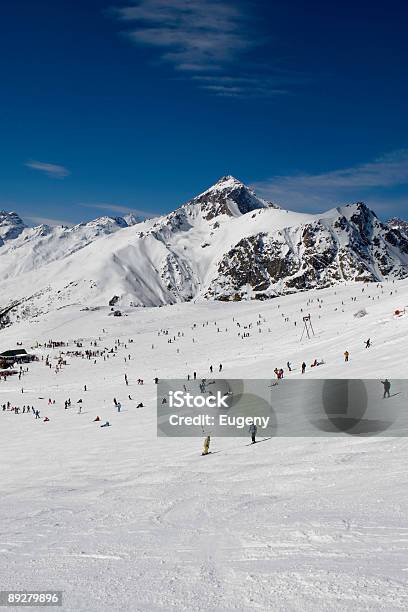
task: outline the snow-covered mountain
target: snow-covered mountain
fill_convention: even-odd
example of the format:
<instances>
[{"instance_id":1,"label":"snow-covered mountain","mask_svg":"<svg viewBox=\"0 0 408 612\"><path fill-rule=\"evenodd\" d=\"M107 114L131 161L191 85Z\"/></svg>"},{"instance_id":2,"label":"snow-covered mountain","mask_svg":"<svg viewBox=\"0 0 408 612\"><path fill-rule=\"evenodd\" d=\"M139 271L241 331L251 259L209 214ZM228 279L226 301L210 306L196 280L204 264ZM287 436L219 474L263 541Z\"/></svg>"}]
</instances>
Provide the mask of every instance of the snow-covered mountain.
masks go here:
<instances>
[{"instance_id":1,"label":"snow-covered mountain","mask_svg":"<svg viewBox=\"0 0 408 612\"><path fill-rule=\"evenodd\" d=\"M392 217L387 223L387 225L392 229L396 229L400 230L404 234L408 235L408 221L406 221L396 217Z\"/></svg>"},{"instance_id":2,"label":"snow-covered mountain","mask_svg":"<svg viewBox=\"0 0 408 612\"><path fill-rule=\"evenodd\" d=\"M221 179L212 187L167 215L143 221L104 217L68 228L41 226L34 228L21 227L18 216L12 230L8 220L7 240L0 246L1 308L13 301L19 303L13 311L15 316L29 316L76 302L84 307L107 306L111 300L122 307L137 305L161 305L197 299L235 300L248 299L263 299L317 287L326 287L343 281L377 281L408 277L408 237L400 228L384 224L362 203L332 209L318 216L288 211L257 197L255 193L235 178L228 176Z\"/></svg>"},{"instance_id":3,"label":"snow-covered mountain","mask_svg":"<svg viewBox=\"0 0 408 612\"><path fill-rule=\"evenodd\" d=\"M143 220L131 215L125 217L117 217L103 216L89 222L77 224L71 227L62 225L56 226L51 226L44 224L34 227L28 227L16 213L0 212L0 274L2 279L19 276L21 273L30 272L55 260L63 259L87 246L100 238L136 224Z\"/></svg>"},{"instance_id":4,"label":"snow-covered mountain","mask_svg":"<svg viewBox=\"0 0 408 612\"><path fill-rule=\"evenodd\" d=\"M20 217L14 212L0 211L0 246L4 245L5 241L17 238L26 227L26 226Z\"/></svg>"}]
</instances>

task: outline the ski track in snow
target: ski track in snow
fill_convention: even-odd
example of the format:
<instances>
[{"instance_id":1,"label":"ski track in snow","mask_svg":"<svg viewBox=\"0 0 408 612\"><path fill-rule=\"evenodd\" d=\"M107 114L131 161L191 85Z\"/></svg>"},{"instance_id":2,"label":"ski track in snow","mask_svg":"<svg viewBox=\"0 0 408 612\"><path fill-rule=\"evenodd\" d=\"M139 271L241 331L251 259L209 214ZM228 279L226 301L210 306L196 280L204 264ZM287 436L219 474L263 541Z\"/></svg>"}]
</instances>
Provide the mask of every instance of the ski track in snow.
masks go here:
<instances>
[{"instance_id":1,"label":"ski track in snow","mask_svg":"<svg viewBox=\"0 0 408 612\"><path fill-rule=\"evenodd\" d=\"M187 304L155 309L138 309L117 320L107 316L108 310L82 313L76 305L46 316L34 325L29 320L0 331L0 349L14 348L18 340L28 349L35 341L84 339L84 349L106 329L101 345L112 347L116 338L135 340L105 362L72 357L58 374L40 362L30 365L29 374L0 383L0 403L31 404L51 419L47 424L31 415L0 411L2 484L0 502L0 579L2 589L56 589L64 591L63 611L210 611L247 610L308 611L408 610L408 480L407 471L408 441L404 438L379 437L359 438L278 438L248 447L249 438L212 438L213 457L201 458L201 438L156 438L156 410L154 377L182 377L196 369L199 376L208 376L209 365L223 364L224 377L266 378L289 360L296 369L290 376L298 377L301 361L308 363L306 377L404 378L406 374L406 339L408 318L395 318L392 311L408 302L408 281L384 284L384 293L374 285L353 285L289 296L262 303L216 304ZM311 314L317 336L300 342L302 309ZM249 338L238 338L236 323L253 323ZM36 349L37 355L59 355L59 349ZM308 367L315 357L325 359L325 364L312 370ZM113 396L123 403L123 414L113 411ZM113 427L102 429L92 419L109 420ZM362 320L352 314L364 306L368 313ZM266 320L259 334L256 324L259 313ZM77 414L77 399L83 398L83 414ZM350 350L350 363L344 364L342 352ZM363 342L370 336L374 346L366 350ZM64 411L64 399L72 398L72 407ZM169 329L169 336L156 335L161 328ZM130 386L124 386L124 372L129 376ZM47 406L48 396L56 400L56 405ZM144 386L135 384L139 376L145 380ZM282 312L291 319L284 324ZM166 342L176 334L176 343ZM141 400L145 408L134 408ZM324 300L319 309L317 297Z\"/></svg>"}]
</instances>

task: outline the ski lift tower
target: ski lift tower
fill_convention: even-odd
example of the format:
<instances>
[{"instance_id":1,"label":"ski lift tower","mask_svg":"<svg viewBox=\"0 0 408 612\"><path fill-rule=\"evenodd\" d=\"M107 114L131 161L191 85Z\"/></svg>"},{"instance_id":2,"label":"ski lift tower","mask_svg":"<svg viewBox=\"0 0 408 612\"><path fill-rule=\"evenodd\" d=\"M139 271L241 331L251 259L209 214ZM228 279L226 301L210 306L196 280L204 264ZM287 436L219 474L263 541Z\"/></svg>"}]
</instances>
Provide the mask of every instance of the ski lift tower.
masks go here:
<instances>
[{"instance_id":1,"label":"ski lift tower","mask_svg":"<svg viewBox=\"0 0 408 612\"><path fill-rule=\"evenodd\" d=\"M310 339L313 334L314 337L315 333L312 324L311 320L311 316L310 314L303 317L303 320L304 324L301 339L302 340L306 332L306 336Z\"/></svg>"}]
</instances>

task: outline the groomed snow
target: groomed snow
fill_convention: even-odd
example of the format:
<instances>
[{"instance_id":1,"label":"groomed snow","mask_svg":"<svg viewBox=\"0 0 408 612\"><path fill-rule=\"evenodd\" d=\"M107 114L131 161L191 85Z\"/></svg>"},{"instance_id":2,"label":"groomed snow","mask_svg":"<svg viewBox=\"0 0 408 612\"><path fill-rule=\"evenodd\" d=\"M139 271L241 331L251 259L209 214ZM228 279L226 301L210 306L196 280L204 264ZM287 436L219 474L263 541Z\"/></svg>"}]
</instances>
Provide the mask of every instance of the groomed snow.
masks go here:
<instances>
[{"instance_id":1,"label":"groomed snow","mask_svg":"<svg viewBox=\"0 0 408 612\"><path fill-rule=\"evenodd\" d=\"M129 309L126 317L108 317L109 309L85 311L74 305L0 330L0 352L21 344L28 349L50 339L68 342L83 338L83 349L113 346L120 339L120 349L106 361L69 357L59 373L40 362L32 364L19 382L15 376L0 384L0 404L32 405L51 420L46 423L29 415L0 410L2 485L0 504L1 589L56 589L64 591L63 611L156 611L301 610L308 611L404 610L408 609L408 488L406 476L408 445L406 438L278 438L250 447L245 439L216 438L211 443L212 456L201 458L202 439L157 439L154 377L183 377L196 370L199 377L209 376L209 366L222 363L224 377L272 378L274 367L285 367L286 376L298 377L300 364L323 358L326 364L306 371L305 377L405 378L408 316L395 317L394 311L408 306L408 281L378 285L357 284L288 296L266 302L181 304L167 307ZM317 336L300 342L303 315L310 313ZM61 349L38 348L33 350L40 358L49 354L54 365ZM248 338L239 337L236 323L253 325ZM112 423L110 428L102 428L92 420L97 416ZM122 401L122 413L115 412L112 398ZM352 316L363 307L368 312L362 319ZM285 364L289 360L296 369L289 376ZM64 401L70 396L73 406L65 411ZM350 351L350 363L344 363L343 351ZM370 336L373 346L366 350L363 343ZM259 334L255 322L265 318ZM83 399L82 414L78 414L79 398ZM129 376L129 386L124 385L124 373ZM165 328L170 335L157 334Z\"/></svg>"}]
</instances>

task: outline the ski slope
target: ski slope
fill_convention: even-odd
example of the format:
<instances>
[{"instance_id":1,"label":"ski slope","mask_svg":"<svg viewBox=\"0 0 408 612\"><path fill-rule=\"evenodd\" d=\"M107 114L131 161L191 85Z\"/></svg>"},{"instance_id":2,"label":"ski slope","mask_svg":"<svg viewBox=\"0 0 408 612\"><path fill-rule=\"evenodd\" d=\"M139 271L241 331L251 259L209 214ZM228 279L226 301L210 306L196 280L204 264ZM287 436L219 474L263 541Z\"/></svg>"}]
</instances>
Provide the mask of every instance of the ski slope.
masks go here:
<instances>
[{"instance_id":1,"label":"ski slope","mask_svg":"<svg viewBox=\"0 0 408 612\"><path fill-rule=\"evenodd\" d=\"M197 371L198 377L208 377L210 365L223 364L223 377L272 378L274 367L283 367L287 378L300 376L300 363L307 362L306 378L405 378L407 369L406 344L408 317L393 314L408 305L408 280L379 285L358 283L277 298L267 302L176 304L168 307L129 309L122 318L109 316L109 309L83 310L73 304L42 317L28 319L0 331L0 351L15 348L18 341L35 352L41 361L29 364L29 373L0 382L0 403L39 408L42 418L0 410L2 485L0 501L0 574L2 589L56 589L64 591L63 611L273 610L284 611L406 610L408 606L408 486L406 475L408 444L404 437L274 438L251 447L243 438L216 438L211 441L212 456L201 457L202 438L156 438L155 378L180 378ZM47 354L54 365L61 351L112 348L120 339L118 350L93 359L70 355L59 371L44 365ZM310 313L316 336L301 339L303 315ZM41 346L50 339L69 343L69 347L52 349ZM113 426L101 429L93 420L98 415ZM314 358L325 360L323 365L309 369ZM113 397L122 402L122 413L115 411ZM362 308L368 313L360 319L353 315ZM348 349L351 361L344 363L343 352ZM65 399L72 399L72 407L64 410ZM372 348L364 349L365 339L371 338ZM292 362L293 372L287 373L286 361ZM249 337L238 336L246 326Z\"/></svg>"}]
</instances>

